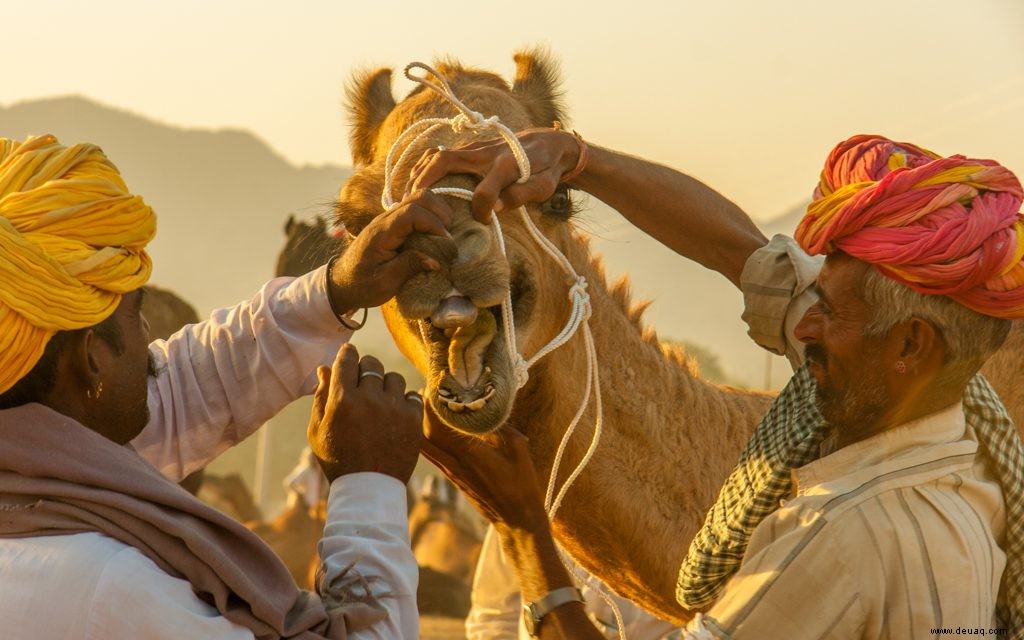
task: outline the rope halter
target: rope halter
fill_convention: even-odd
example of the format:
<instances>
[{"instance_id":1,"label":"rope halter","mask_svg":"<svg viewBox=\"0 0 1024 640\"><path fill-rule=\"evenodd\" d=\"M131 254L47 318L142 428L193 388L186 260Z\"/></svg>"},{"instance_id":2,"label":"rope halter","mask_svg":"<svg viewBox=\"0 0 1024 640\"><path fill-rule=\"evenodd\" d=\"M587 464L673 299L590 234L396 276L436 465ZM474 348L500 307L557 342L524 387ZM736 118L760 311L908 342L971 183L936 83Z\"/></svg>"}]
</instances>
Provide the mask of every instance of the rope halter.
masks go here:
<instances>
[{"instance_id":1,"label":"rope halter","mask_svg":"<svg viewBox=\"0 0 1024 640\"><path fill-rule=\"evenodd\" d=\"M457 114L449 118L427 118L413 123L395 141L389 150L385 161L383 189L381 203L385 210L391 210L397 203L394 191L394 175L397 168L404 165L411 154L421 147L431 134L447 126L456 133L467 131L477 134L493 130L506 142L513 154L520 172L517 183L525 183L531 175L530 162L522 145L513 131L499 120L498 116L485 117L480 113L471 109L457 97L448 82L434 69L422 62L412 62L404 68L404 76L433 91L455 107ZM539 231L524 207L520 207L517 211L526 229L541 248L557 262L573 283L568 293L572 308L569 320L559 333L528 360L521 355L517 343L510 291L507 292L501 306L506 346L513 366L517 391L529 381L529 370L537 361L569 340L592 314L586 279L578 274L570 263L554 244ZM455 187L435 187L430 191L472 202L472 190ZM491 212L492 231L503 256L507 258L507 254L502 227L497 215ZM415 75L414 69L423 69L424 75Z\"/></svg>"}]
</instances>

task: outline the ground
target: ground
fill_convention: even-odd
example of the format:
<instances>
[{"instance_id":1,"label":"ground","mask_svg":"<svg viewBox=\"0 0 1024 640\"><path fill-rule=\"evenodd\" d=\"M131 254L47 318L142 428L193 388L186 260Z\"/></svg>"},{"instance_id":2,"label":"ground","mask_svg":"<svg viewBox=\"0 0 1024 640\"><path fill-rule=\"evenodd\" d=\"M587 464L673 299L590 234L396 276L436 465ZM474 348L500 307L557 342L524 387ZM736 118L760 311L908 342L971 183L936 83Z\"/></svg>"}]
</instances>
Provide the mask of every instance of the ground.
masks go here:
<instances>
[{"instance_id":1,"label":"ground","mask_svg":"<svg viewBox=\"0 0 1024 640\"><path fill-rule=\"evenodd\" d=\"M463 619L457 618L434 616L421 616L420 633L421 640L465 640L465 628Z\"/></svg>"}]
</instances>

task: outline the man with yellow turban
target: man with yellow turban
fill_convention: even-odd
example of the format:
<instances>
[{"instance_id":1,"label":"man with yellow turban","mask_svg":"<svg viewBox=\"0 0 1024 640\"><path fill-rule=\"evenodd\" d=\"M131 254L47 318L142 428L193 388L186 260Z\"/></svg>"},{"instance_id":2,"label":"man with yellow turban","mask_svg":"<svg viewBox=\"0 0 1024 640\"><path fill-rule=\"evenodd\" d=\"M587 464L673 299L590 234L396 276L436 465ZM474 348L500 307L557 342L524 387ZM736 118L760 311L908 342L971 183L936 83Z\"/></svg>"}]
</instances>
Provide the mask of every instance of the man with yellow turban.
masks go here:
<instances>
[{"instance_id":1,"label":"man with yellow turban","mask_svg":"<svg viewBox=\"0 0 1024 640\"><path fill-rule=\"evenodd\" d=\"M20 142L0 138L0 627L3 638L22 640L48 638L327 638L414 637L419 627L415 603L417 569L408 544L405 486L418 457L423 402L398 375L346 344L356 326L349 312L387 301L410 276L440 266L428 257L401 247L412 232L446 236L450 210L439 196L414 194L365 229L341 255L303 277L271 280L251 299L151 345L140 305L152 264L144 248L157 231L155 215L139 196L130 193L115 167L94 144L62 145L48 134ZM308 432L311 448L331 484L317 593L301 592L280 560L251 531L198 501L174 484L247 436L292 400L316 390Z\"/></svg>"},{"instance_id":2,"label":"man with yellow turban","mask_svg":"<svg viewBox=\"0 0 1024 640\"><path fill-rule=\"evenodd\" d=\"M1024 318L1024 192L1016 176L994 161L936 154L914 145L861 134L839 144L828 157L812 202L793 239L778 235L769 242L741 209L707 186L672 169L585 143L560 130L534 129L518 134L533 167L530 179L522 184L504 142L431 152L419 163L413 184L426 187L448 172L480 176L473 204L475 216L486 222L491 212L547 199L562 181L596 196L671 249L725 275L743 291L751 337L767 349L788 356L797 371L756 430L680 567L676 598L682 607L697 614L683 636L695 638L915 638L955 632L1024 637L1024 450L1003 405L978 370L1007 337L1012 320ZM424 449L492 515L516 569L541 638L600 638L566 589L571 583L554 550L537 483L522 480L534 473L521 436L506 430L503 447L470 447L431 420Z\"/></svg>"}]
</instances>

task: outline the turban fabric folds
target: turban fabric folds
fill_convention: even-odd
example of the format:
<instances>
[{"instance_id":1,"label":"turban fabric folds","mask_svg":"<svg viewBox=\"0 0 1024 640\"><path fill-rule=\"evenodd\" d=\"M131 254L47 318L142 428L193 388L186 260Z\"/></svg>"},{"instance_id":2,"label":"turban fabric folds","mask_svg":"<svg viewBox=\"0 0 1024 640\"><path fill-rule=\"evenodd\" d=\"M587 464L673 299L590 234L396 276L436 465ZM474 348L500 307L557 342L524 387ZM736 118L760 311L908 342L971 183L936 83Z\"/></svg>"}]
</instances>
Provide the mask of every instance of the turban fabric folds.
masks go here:
<instances>
[{"instance_id":1,"label":"turban fabric folds","mask_svg":"<svg viewBox=\"0 0 1024 640\"><path fill-rule=\"evenodd\" d=\"M130 194L118 171L97 146L85 143L64 147L52 135L35 136L21 142L0 138L0 394L8 390L34 367L55 332L93 326L110 316L120 303L121 295L145 285L151 271L151 261L144 248L156 233L155 213L137 196Z\"/></svg>"},{"instance_id":2,"label":"turban fabric folds","mask_svg":"<svg viewBox=\"0 0 1024 640\"><path fill-rule=\"evenodd\" d=\"M840 143L829 155L811 204L797 228L794 239L810 254L829 253L839 250L868 263L888 277L921 293L945 295L979 313L1007 319L1024 319L1024 219L1020 212L1024 190L1014 174L994 161L973 159L958 155L943 157L911 144L895 142L879 136L859 135Z\"/></svg>"}]
</instances>

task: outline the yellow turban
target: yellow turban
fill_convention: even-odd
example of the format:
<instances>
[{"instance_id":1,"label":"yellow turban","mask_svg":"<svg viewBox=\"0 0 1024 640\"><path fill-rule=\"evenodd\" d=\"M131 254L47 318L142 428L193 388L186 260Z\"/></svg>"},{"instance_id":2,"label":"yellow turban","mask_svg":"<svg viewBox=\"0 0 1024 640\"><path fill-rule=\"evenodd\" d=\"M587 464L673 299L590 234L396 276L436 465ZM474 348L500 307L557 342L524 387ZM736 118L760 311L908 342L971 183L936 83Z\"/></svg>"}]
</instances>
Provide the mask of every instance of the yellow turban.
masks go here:
<instances>
[{"instance_id":1,"label":"yellow turban","mask_svg":"<svg viewBox=\"0 0 1024 640\"><path fill-rule=\"evenodd\" d=\"M144 248L156 233L156 220L153 211L140 197L130 194L118 171L98 147L89 143L63 147L53 135L33 136L22 142L0 138L0 394L8 390L34 367L55 332L92 326L112 315L123 295L144 285L151 274L151 261Z\"/></svg>"}]
</instances>

